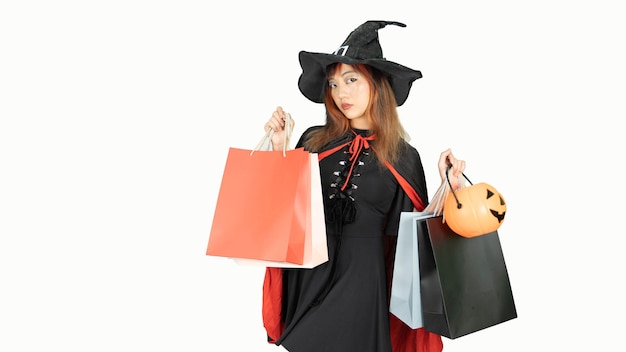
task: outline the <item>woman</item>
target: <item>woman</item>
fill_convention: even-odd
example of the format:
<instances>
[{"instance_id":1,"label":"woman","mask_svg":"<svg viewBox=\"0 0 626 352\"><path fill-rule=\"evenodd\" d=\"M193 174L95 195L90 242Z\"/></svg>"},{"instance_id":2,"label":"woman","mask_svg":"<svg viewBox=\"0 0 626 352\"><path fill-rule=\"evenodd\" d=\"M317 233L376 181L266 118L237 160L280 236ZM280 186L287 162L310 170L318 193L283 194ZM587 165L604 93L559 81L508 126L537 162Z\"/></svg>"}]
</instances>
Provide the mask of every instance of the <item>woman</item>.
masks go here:
<instances>
[{"instance_id":1,"label":"woman","mask_svg":"<svg viewBox=\"0 0 626 352\"><path fill-rule=\"evenodd\" d=\"M399 22L367 21L352 32L337 52L330 54L300 52L300 61L303 71L299 80L299 89L311 101L325 104L327 120L325 125L310 127L303 133L296 146L319 154L328 241L329 261L312 269L288 269L268 268L264 286L264 320L270 341L294 352L340 352L441 351L443 347L440 336L419 329L413 330L389 313L389 298L392 267L400 213L404 211L422 210L428 198L424 172L418 151L407 142L407 135L399 120L397 109L407 98L412 82L421 77L420 72L384 59L378 40L377 30L391 24L405 27ZM286 114L279 106L263 128L275 130L272 140L274 150L282 149ZM438 168L443 183L448 169L456 177L464 171L465 162L455 158L449 149L440 154ZM268 306L279 307L270 312Z\"/></svg>"}]
</instances>

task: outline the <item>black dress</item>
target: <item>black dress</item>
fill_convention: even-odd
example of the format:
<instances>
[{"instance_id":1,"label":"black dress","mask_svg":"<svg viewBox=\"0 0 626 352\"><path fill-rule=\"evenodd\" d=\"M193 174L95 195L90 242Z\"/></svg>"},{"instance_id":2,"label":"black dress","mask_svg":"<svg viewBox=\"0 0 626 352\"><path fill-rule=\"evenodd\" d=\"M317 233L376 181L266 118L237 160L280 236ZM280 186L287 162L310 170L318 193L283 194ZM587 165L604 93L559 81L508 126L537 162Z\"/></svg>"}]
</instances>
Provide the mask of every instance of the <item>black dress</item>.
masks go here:
<instances>
[{"instance_id":1,"label":"black dress","mask_svg":"<svg viewBox=\"0 0 626 352\"><path fill-rule=\"evenodd\" d=\"M377 162L372 149L358 136L367 137L367 131L355 130L325 149L359 139L361 144L360 150L352 150L356 157L351 161L350 146L356 143L351 143L320 161L320 171L325 209L329 256L329 261L312 269L283 269L282 319L285 324L284 332L275 342L293 352L391 352L389 325L389 277L390 269L386 263L385 248L386 236L396 237L400 211L413 211L413 205L389 169ZM422 199L427 199L424 174L419 153L407 143L402 158L394 166L413 186ZM300 147L304 139L313 127L305 132L296 147ZM375 147L375 141L369 141L370 145Z\"/></svg>"}]
</instances>

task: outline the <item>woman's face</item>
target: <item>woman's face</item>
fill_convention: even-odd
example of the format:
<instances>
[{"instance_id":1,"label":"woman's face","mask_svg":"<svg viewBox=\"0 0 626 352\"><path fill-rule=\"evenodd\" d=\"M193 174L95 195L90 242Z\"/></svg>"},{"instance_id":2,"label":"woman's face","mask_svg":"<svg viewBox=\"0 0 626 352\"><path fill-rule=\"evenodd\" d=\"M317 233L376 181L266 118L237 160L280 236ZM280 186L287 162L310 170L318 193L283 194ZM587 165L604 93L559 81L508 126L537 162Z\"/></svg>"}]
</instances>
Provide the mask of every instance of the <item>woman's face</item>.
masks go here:
<instances>
[{"instance_id":1,"label":"woman's face","mask_svg":"<svg viewBox=\"0 0 626 352\"><path fill-rule=\"evenodd\" d=\"M347 117L350 122L351 127L358 129L369 129L370 125L369 118L366 114L367 109L369 105L370 93L371 88L369 82L362 76L354 70L353 66L340 63L334 73L329 79L329 87L334 102L341 112Z\"/></svg>"}]
</instances>

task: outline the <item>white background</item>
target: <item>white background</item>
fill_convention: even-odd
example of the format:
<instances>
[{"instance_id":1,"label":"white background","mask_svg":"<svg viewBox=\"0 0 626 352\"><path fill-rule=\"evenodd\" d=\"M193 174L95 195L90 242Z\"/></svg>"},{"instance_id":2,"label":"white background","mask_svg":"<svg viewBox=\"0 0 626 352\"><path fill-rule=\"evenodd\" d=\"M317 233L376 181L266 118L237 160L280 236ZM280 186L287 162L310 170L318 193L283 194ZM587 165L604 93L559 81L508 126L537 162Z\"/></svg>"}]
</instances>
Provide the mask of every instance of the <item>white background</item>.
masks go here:
<instances>
[{"instance_id":1,"label":"white background","mask_svg":"<svg viewBox=\"0 0 626 352\"><path fill-rule=\"evenodd\" d=\"M283 351L266 343L260 312L263 269L238 266L227 259L204 255L226 154L229 147L252 148L263 135L263 125L278 104L294 115L297 137L309 125L324 123L323 107L306 100L297 89L299 50L330 52L355 28L368 19L404 21L406 28L388 26L379 32L384 54L389 59L422 71L399 115L424 161L431 195L439 184L435 163L440 152L449 147L468 164L466 175L474 182L489 182L504 195L509 211L500 233L519 318L455 340L444 339L444 351L510 351L623 350L624 290L623 286L624 148L625 87L624 12L618 1L439 1L435 2L365 1L354 3L331 1L123 1L3 1L0 13L0 351Z\"/></svg>"}]
</instances>

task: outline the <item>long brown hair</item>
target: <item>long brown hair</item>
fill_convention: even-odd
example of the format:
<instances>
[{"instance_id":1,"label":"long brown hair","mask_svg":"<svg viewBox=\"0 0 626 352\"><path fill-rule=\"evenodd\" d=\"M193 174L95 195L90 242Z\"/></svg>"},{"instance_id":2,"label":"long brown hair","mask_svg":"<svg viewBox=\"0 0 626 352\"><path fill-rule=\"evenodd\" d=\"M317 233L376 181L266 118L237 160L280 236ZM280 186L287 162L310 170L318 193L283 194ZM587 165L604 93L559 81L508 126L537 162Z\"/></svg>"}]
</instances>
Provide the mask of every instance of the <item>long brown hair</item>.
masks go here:
<instances>
[{"instance_id":1,"label":"long brown hair","mask_svg":"<svg viewBox=\"0 0 626 352\"><path fill-rule=\"evenodd\" d=\"M370 116L371 134L375 135L375 141L372 143L379 161L388 161L392 163L398 160L401 151L404 144L403 141L409 139L407 134L400 122L397 111L397 101L388 79L382 72L369 65L361 64L352 65L356 72L366 79L370 86L370 98L366 113ZM349 121L336 105L331 95L331 91L325 88L326 123L322 128L312 132L304 143L306 149L317 153L330 142L346 134L350 129ZM327 77L332 76L339 67L339 62L328 67Z\"/></svg>"}]
</instances>

